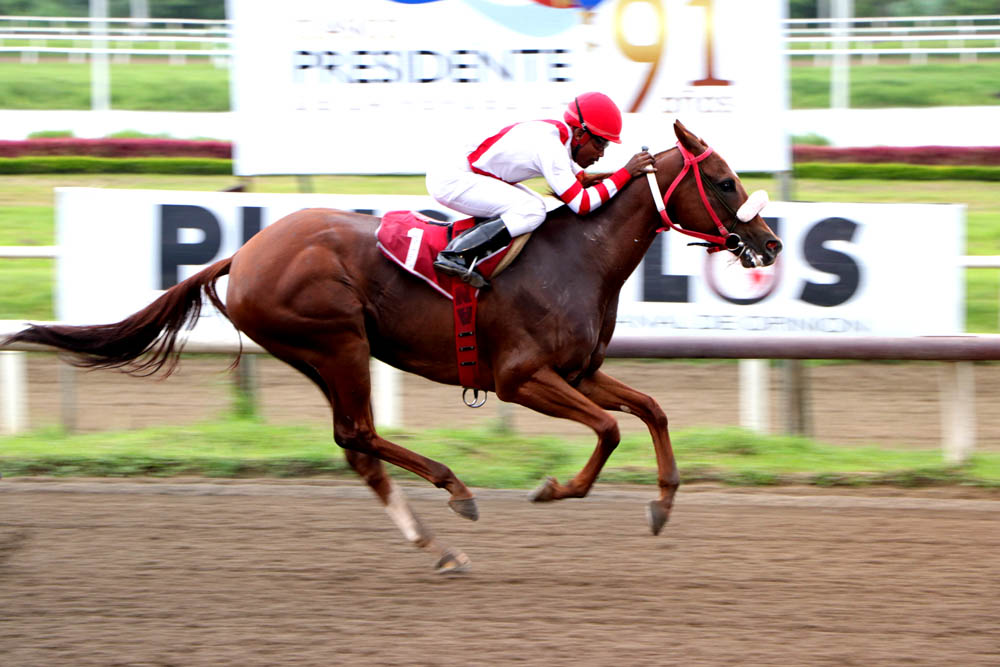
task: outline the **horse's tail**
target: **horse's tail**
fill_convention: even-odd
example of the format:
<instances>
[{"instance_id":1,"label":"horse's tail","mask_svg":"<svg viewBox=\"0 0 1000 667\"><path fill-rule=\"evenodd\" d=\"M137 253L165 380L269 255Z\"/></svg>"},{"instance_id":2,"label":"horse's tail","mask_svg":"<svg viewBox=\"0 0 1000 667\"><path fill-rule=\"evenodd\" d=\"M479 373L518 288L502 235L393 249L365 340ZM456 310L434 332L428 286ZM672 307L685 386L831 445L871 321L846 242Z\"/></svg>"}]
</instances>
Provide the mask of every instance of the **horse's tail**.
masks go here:
<instances>
[{"instance_id":1,"label":"horse's tail","mask_svg":"<svg viewBox=\"0 0 1000 667\"><path fill-rule=\"evenodd\" d=\"M177 340L179 332L192 328L199 317L202 305L202 289L217 309L228 318L228 313L217 293L215 282L230 272L232 257L219 261L172 287L148 306L123 320L113 324L86 326L50 326L30 325L24 330L10 337L2 343L27 342L50 346L73 353L69 362L79 367L96 368L118 368L135 375L152 375L167 364L167 376L176 368L180 351Z\"/></svg>"}]
</instances>

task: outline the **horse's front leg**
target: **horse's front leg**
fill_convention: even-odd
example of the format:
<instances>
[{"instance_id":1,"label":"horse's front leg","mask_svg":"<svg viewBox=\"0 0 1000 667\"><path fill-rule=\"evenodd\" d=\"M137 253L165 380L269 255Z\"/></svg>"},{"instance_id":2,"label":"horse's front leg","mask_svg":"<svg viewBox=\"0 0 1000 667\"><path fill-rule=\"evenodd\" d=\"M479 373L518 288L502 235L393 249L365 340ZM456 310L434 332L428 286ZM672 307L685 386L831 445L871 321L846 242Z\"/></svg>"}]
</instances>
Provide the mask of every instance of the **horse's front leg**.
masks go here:
<instances>
[{"instance_id":1,"label":"horse's front leg","mask_svg":"<svg viewBox=\"0 0 1000 667\"><path fill-rule=\"evenodd\" d=\"M598 370L579 384L579 391L605 409L635 414L647 425L652 438L657 460L660 498L649 503L648 516L653 535L658 534L669 518L674 498L680 482L680 478L669 435L667 417L655 400Z\"/></svg>"},{"instance_id":2,"label":"horse's front leg","mask_svg":"<svg viewBox=\"0 0 1000 667\"><path fill-rule=\"evenodd\" d=\"M553 477L549 477L531 495L531 501L544 502L573 497L584 497L589 492L608 458L617 446L620 438L617 422L612 416L574 388L552 369L545 368L538 371L527 381L511 386L498 383L498 395L502 400L514 402L547 415L573 420L591 428L598 436L597 446L583 469L565 485L561 484Z\"/></svg>"},{"instance_id":3,"label":"horse's front leg","mask_svg":"<svg viewBox=\"0 0 1000 667\"><path fill-rule=\"evenodd\" d=\"M352 450L344 450L347 461L351 466L365 481L383 503L387 513L403 534L414 545L437 555L438 559L435 569L440 573L452 573L464 571L468 568L470 560L464 553L443 545L436 540L432 533L420 520L410 506L401 488L394 484L387 474L381 461L373 456Z\"/></svg>"}]
</instances>

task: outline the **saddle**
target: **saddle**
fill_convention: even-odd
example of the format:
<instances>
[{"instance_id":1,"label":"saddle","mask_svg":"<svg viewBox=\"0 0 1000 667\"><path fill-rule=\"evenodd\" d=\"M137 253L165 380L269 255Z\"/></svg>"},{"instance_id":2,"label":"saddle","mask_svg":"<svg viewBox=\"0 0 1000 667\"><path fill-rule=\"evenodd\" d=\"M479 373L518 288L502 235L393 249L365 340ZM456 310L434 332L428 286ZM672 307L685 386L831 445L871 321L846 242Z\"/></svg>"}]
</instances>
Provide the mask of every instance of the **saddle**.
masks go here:
<instances>
[{"instance_id":1,"label":"saddle","mask_svg":"<svg viewBox=\"0 0 1000 667\"><path fill-rule=\"evenodd\" d=\"M478 393L483 385L478 376L478 358L476 334L476 310L478 290L463 282L459 278L437 272L433 265L437 255L453 237L474 226L475 218L468 218L449 223L435 220L415 211L391 211L384 215L376 232L377 246L386 257L408 272L420 278L439 293L453 301L456 348L459 379L464 388L473 390L472 402L462 397L469 407L481 407L485 402L485 394L480 402ZM482 259L475 268L485 279L493 278L510 265L523 248L531 233L517 237L508 245Z\"/></svg>"},{"instance_id":2,"label":"saddle","mask_svg":"<svg viewBox=\"0 0 1000 667\"><path fill-rule=\"evenodd\" d=\"M474 226L475 218L467 218L448 223L433 219L414 211L390 211L384 215L376 231L377 245L385 256L408 272L420 278L437 291L452 300L454 283L463 284L460 279L436 271L432 265L438 254L453 237ZM495 277L511 264L526 243L530 234L515 237L509 245L482 259L476 266L476 270L487 279Z\"/></svg>"}]
</instances>

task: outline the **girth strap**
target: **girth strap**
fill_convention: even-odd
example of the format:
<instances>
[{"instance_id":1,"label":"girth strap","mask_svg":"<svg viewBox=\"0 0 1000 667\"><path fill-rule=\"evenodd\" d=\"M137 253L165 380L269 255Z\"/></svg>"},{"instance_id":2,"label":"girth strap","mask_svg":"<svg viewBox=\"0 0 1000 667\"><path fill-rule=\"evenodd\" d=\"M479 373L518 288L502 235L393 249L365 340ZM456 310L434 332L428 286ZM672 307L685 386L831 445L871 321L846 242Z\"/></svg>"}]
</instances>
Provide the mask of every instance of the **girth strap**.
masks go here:
<instances>
[{"instance_id":1,"label":"girth strap","mask_svg":"<svg viewBox=\"0 0 1000 667\"><path fill-rule=\"evenodd\" d=\"M457 359L459 380L461 385L466 388L478 389L480 385L478 378L478 348L476 332L476 318L477 296L478 290L459 280L455 280L452 285Z\"/></svg>"}]
</instances>

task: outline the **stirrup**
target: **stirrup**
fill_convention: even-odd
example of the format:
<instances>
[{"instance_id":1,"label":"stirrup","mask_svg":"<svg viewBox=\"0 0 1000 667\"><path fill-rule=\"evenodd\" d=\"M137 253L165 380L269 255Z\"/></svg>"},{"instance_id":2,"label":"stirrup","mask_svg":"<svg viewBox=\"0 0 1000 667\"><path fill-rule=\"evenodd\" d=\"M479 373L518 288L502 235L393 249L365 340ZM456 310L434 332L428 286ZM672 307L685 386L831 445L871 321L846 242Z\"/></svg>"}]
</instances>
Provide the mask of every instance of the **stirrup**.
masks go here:
<instances>
[{"instance_id":1,"label":"stirrup","mask_svg":"<svg viewBox=\"0 0 1000 667\"><path fill-rule=\"evenodd\" d=\"M470 267L466 267L453 260L446 257L442 258L439 253L438 259L433 263L434 267L446 275L450 275L458 278L464 282L478 289L481 288L489 287L488 281L479 273L473 270L476 262L474 261Z\"/></svg>"},{"instance_id":2,"label":"stirrup","mask_svg":"<svg viewBox=\"0 0 1000 667\"><path fill-rule=\"evenodd\" d=\"M459 276L463 282L477 289L489 288L489 282L479 273L470 269L469 271L464 273Z\"/></svg>"},{"instance_id":3,"label":"stirrup","mask_svg":"<svg viewBox=\"0 0 1000 667\"><path fill-rule=\"evenodd\" d=\"M488 287L489 284L483 276L478 272L474 270L479 259L480 258L474 257L468 269L461 277L464 282L476 288L481 288Z\"/></svg>"}]
</instances>

